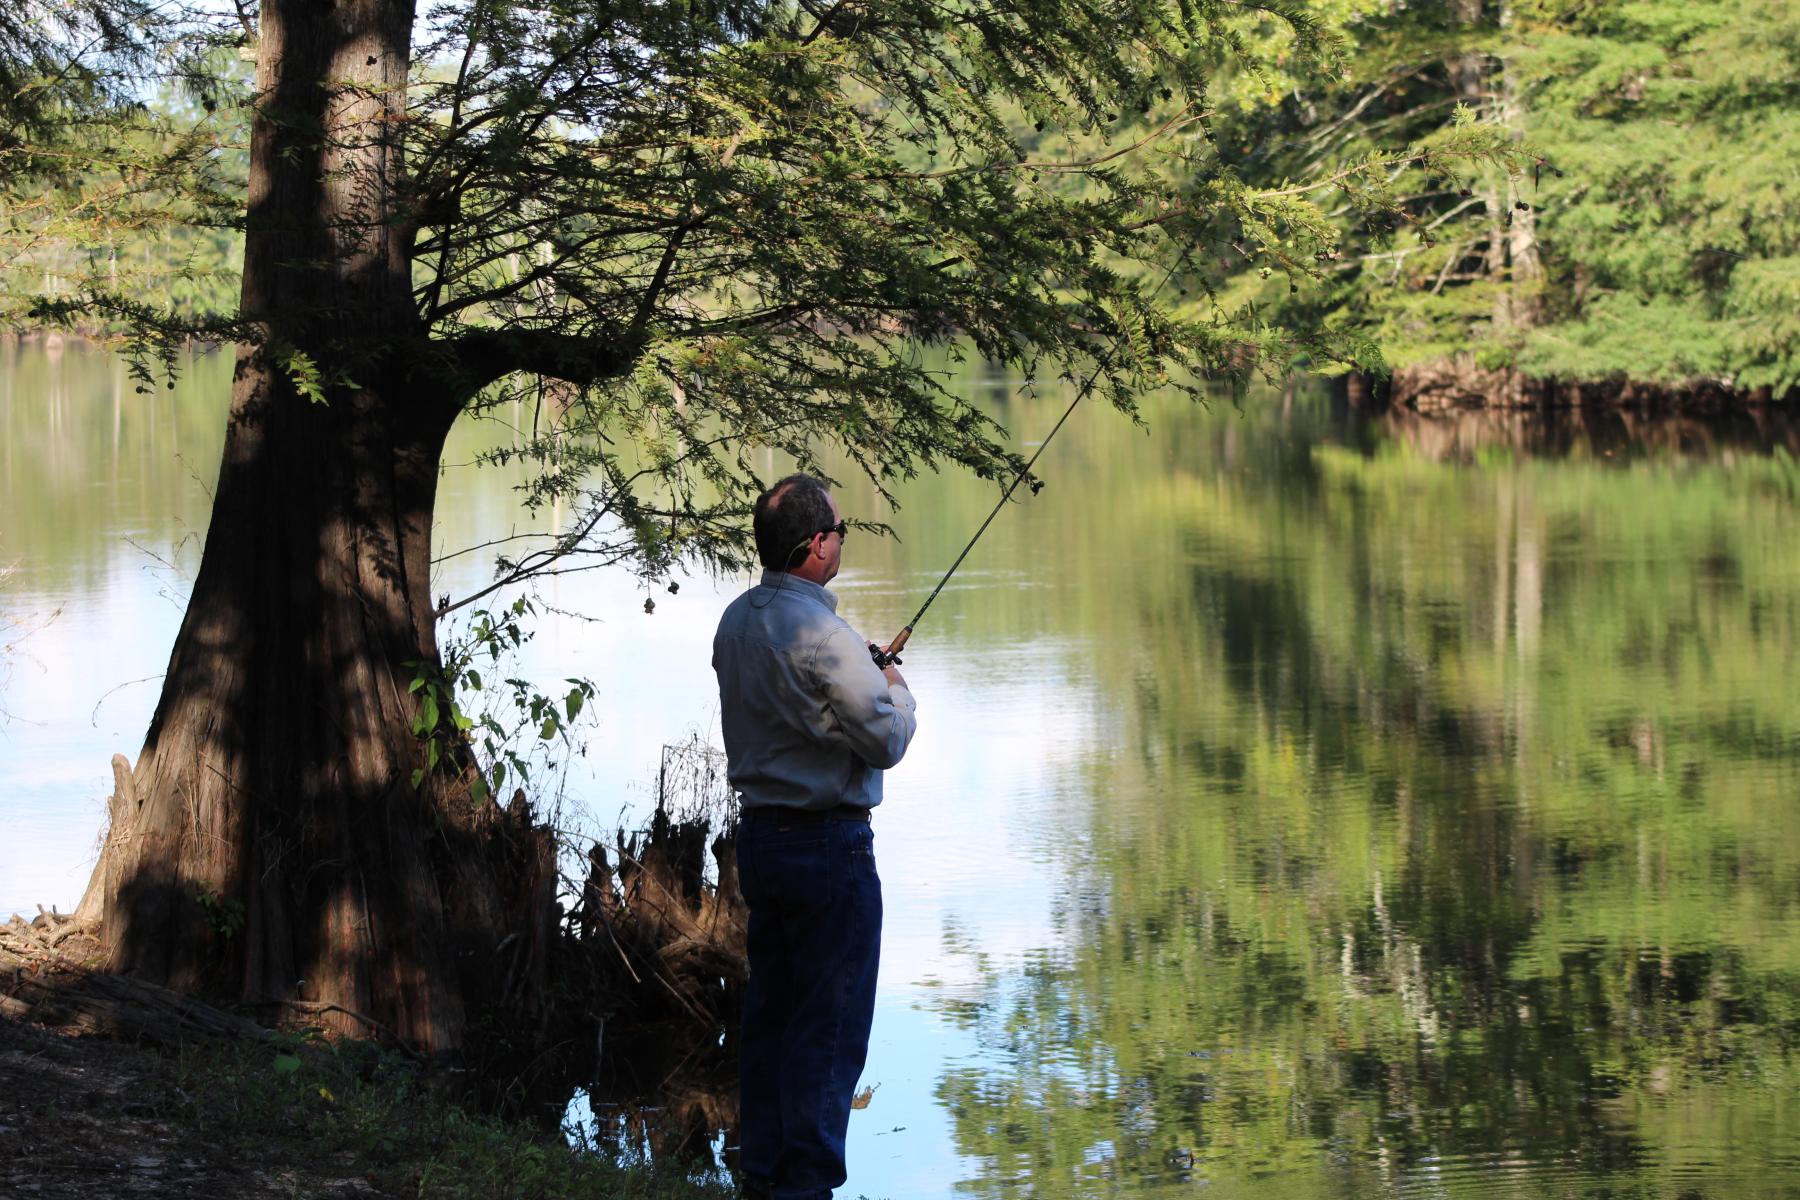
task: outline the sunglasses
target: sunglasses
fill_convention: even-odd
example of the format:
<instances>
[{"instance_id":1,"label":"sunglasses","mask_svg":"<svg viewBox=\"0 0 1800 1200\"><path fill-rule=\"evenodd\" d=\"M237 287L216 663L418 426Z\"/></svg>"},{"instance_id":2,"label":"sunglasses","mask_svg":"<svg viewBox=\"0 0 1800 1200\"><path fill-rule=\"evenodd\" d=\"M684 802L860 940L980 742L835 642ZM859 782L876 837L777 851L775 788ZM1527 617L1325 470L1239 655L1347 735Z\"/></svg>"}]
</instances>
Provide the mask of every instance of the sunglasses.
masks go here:
<instances>
[{"instance_id":1,"label":"sunglasses","mask_svg":"<svg viewBox=\"0 0 1800 1200\"><path fill-rule=\"evenodd\" d=\"M841 540L846 537L848 528L848 522L844 518L834 525L827 527L819 531L819 536L834 533L838 534Z\"/></svg>"}]
</instances>

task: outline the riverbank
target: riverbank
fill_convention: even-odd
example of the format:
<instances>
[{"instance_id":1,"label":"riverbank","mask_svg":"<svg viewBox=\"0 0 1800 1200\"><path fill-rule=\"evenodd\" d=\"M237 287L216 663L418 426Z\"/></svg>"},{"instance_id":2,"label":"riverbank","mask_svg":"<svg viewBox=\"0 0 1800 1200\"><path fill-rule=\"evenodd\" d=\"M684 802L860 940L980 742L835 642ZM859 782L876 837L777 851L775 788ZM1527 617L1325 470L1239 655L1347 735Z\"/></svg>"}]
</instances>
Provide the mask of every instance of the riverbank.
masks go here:
<instances>
[{"instance_id":1,"label":"riverbank","mask_svg":"<svg viewBox=\"0 0 1800 1200\"><path fill-rule=\"evenodd\" d=\"M443 1081L430 1078L409 1061L357 1042L333 1046L294 1033L255 1043L202 1039L159 1050L99 1036L73 1035L10 1018L0 1019L0 1194L38 1200L116 1196L262 1200L266 1198L434 1197L443 1200L713 1200L734 1194L726 1185L697 1183L646 1167L622 1166L572 1148L554 1134L473 1116L441 1095Z\"/></svg>"},{"instance_id":2,"label":"riverbank","mask_svg":"<svg viewBox=\"0 0 1800 1200\"><path fill-rule=\"evenodd\" d=\"M0 1196L52 1200L99 1195L254 1200L265 1198L429 1197L447 1200L714 1200L734 1194L723 1181L694 1182L676 1166L626 1164L577 1148L554 1126L519 1124L480 1115L457 1101L467 1090L455 1074L429 1071L415 1059L368 1043L331 1041L300 1024L271 1030L187 997L89 970L94 944L73 926L47 917L0 927Z\"/></svg>"},{"instance_id":3,"label":"riverbank","mask_svg":"<svg viewBox=\"0 0 1800 1200\"><path fill-rule=\"evenodd\" d=\"M1399 367L1388 379L1352 374L1343 385L1351 402L1362 408L1408 408L1427 415L1465 410L1576 410L1715 415L1792 407L1794 393L1780 394L1768 387L1745 389L1722 380L1694 379L1679 383L1658 382L1622 376L1593 379L1535 377L1511 367L1484 367L1468 352Z\"/></svg>"},{"instance_id":4,"label":"riverbank","mask_svg":"<svg viewBox=\"0 0 1800 1200\"><path fill-rule=\"evenodd\" d=\"M1387 376L1353 372L1329 377L1300 375L1293 377L1303 387L1313 383L1336 388L1359 410L1409 409L1428 415L1487 409L1499 411L1615 411L1660 414L1718 415L1769 410L1792 410L1800 398L1792 391L1781 395L1769 387L1742 389L1720 380L1695 379L1678 384L1622 377L1588 379L1535 377L1509 367L1482 367L1471 352L1400 366ZM116 354L123 339L104 330L0 329L0 347L40 350L54 357L68 350ZM189 354L211 354L228 347L230 343L192 339L185 344Z\"/></svg>"}]
</instances>

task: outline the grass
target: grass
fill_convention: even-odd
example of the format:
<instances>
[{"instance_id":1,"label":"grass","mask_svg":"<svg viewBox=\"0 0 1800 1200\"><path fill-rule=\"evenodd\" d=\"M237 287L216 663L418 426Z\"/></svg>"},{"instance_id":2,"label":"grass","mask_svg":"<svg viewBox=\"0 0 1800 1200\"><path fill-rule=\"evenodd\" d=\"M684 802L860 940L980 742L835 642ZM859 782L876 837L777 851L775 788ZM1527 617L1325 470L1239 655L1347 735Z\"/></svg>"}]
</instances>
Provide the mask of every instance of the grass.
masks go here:
<instances>
[{"instance_id":1,"label":"grass","mask_svg":"<svg viewBox=\"0 0 1800 1200\"><path fill-rule=\"evenodd\" d=\"M467 1200L719 1200L736 1194L723 1182L695 1180L675 1167L618 1163L574 1149L553 1132L473 1114L447 1097L444 1080L423 1074L411 1060L361 1043L330 1044L293 1034L268 1045L189 1047L176 1058L174 1085L182 1116L224 1152L259 1162L262 1175L291 1182L294 1199L357 1194Z\"/></svg>"}]
</instances>

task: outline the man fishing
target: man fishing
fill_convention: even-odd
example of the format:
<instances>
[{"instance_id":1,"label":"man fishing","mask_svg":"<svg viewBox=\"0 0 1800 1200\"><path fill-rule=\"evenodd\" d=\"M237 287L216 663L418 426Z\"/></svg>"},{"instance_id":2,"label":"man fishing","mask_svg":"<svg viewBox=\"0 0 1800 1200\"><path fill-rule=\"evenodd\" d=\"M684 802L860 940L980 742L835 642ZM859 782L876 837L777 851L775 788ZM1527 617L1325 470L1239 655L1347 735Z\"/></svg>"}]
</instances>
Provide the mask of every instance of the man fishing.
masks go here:
<instances>
[{"instance_id":1,"label":"man fishing","mask_svg":"<svg viewBox=\"0 0 1800 1200\"><path fill-rule=\"evenodd\" d=\"M796 474L776 482L756 502L753 524L762 582L727 607L714 640L713 665L718 678L729 781L743 804L737 847L740 884L749 909L747 948L750 974L743 1014L740 1062L740 1169L745 1197L825 1200L846 1181L845 1140L852 1097L866 1057L876 989L882 908L869 814L882 798L882 771L899 763L916 729L915 701L889 654L879 667L864 640L836 613L836 597L823 586L838 574L847 526L827 488L812 475Z\"/></svg>"}]
</instances>

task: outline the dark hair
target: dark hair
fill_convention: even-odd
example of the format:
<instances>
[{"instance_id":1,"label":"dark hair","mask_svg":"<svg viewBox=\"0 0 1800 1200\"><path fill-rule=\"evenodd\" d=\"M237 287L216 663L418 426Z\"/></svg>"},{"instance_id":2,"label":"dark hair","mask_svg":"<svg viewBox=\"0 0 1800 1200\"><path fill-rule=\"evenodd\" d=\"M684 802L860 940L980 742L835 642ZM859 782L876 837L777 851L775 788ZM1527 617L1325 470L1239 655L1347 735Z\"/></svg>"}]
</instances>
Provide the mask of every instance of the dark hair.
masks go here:
<instances>
[{"instance_id":1,"label":"dark hair","mask_svg":"<svg viewBox=\"0 0 1800 1200\"><path fill-rule=\"evenodd\" d=\"M759 496L754 507L753 526L759 559L767 569L790 570L800 560L799 551L816 534L835 523L826 488L822 481L808 474L798 473L779 480Z\"/></svg>"}]
</instances>

